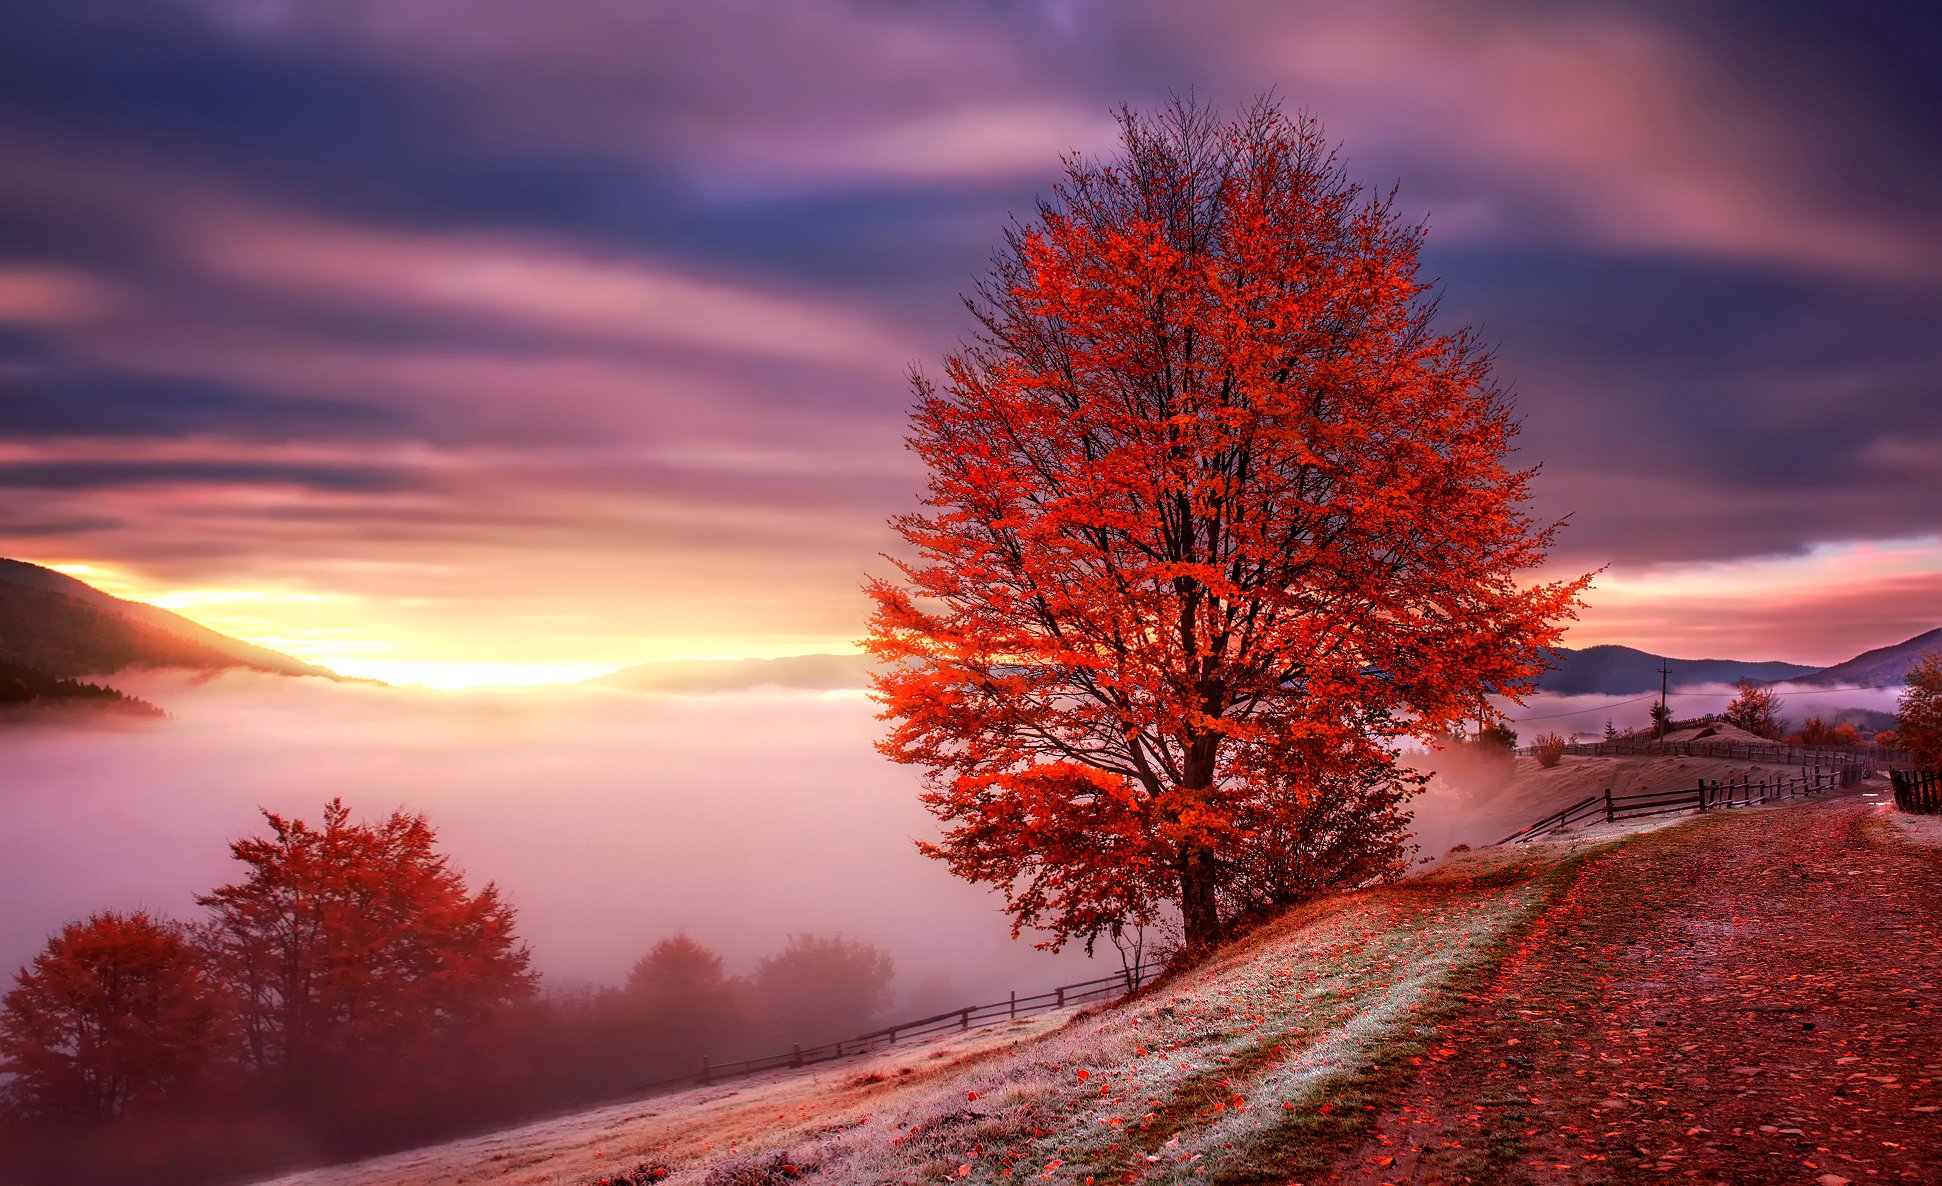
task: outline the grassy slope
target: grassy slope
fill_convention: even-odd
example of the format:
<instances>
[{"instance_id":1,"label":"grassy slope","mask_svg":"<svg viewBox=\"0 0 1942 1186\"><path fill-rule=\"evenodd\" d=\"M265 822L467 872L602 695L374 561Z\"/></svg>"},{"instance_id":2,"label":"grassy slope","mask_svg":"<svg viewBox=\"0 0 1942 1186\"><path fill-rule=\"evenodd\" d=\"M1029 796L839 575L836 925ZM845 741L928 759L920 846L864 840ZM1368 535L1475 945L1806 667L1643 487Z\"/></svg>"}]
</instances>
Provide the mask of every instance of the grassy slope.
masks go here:
<instances>
[{"instance_id":1,"label":"grassy slope","mask_svg":"<svg viewBox=\"0 0 1942 1186\"><path fill-rule=\"evenodd\" d=\"M587 1182L652 1161L674 1170L673 1182L697 1183L739 1165L750 1183L786 1180L764 1164L815 1167L814 1180L850 1183L1047 1178L1058 1181L1225 1182L1282 1181L1305 1168L1308 1151L1345 1139L1362 1123L1364 1101L1425 1056L1437 1026L1516 944L1532 918L1568 888L1581 861L1618 840L1609 836L1470 855L1402 883L1313 903L1256 932L1210 961L1121 1005L1077 1016L1061 1028L1045 1022L967 1036L944 1048L909 1047L822 1073L672 1096L375 1163L283 1179L284 1186L413 1186L487 1180L521 1186Z\"/></svg>"},{"instance_id":2,"label":"grassy slope","mask_svg":"<svg viewBox=\"0 0 1942 1186\"><path fill-rule=\"evenodd\" d=\"M284 1186L407 1186L484 1181L530 1186L586 1183L650 1164L666 1168L673 1183L748 1186L790 1180L853 1183L1035 1179L1065 1182L1283 1182L1321 1179L1339 1149L1358 1140L1381 1102L1445 1058L1442 1029L1548 938L1548 929L1581 913L1573 904L1605 856L1637 842L1639 833L1681 824L1668 820L1611 828L1518 849L1471 852L1396 885L1323 900L1291 912L1200 966L1115 1007L966 1035L936 1046L909 1046L832 1068L648 1100L368 1164L284 1179ZM1516 1157L1522 1146L1506 1136L1501 1156Z\"/></svg>"},{"instance_id":3,"label":"grassy slope","mask_svg":"<svg viewBox=\"0 0 1942 1186\"><path fill-rule=\"evenodd\" d=\"M1423 854L1436 857L1458 842L1475 846L1491 843L1553 812L1611 788L1617 794L1674 789L1691 789L1698 780L1767 779L1798 776L1800 768L1712 758L1678 758L1566 756L1552 769L1544 769L1535 757L1521 756L1511 760L1478 759L1462 754L1438 754L1427 760L1438 762L1438 771L1428 793L1414 801L1419 845Z\"/></svg>"}]
</instances>

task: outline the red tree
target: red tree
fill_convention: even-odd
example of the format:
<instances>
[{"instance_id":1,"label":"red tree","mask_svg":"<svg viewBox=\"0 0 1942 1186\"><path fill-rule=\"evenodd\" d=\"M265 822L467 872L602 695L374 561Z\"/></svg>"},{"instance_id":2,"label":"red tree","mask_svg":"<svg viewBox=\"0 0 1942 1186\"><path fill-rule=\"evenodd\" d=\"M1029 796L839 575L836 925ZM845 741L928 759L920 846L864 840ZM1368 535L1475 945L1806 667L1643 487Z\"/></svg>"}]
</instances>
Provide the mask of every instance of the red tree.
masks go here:
<instances>
[{"instance_id":1,"label":"red tree","mask_svg":"<svg viewBox=\"0 0 1942 1186\"><path fill-rule=\"evenodd\" d=\"M1898 702L1897 743L1912 751L1917 761L1927 767L1942 768L1942 650L1925 654L1907 674L1905 689Z\"/></svg>"},{"instance_id":2,"label":"red tree","mask_svg":"<svg viewBox=\"0 0 1942 1186\"><path fill-rule=\"evenodd\" d=\"M867 941L835 935L792 934L781 951L761 959L753 979L753 990L770 1030L779 1041L818 1042L855 1035L879 1020L893 1002L894 961L888 953Z\"/></svg>"},{"instance_id":3,"label":"red tree","mask_svg":"<svg viewBox=\"0 0 1942 1186\"><path fill-rule=\"evenodd\" d=\"M341 800L331 801L318 828L265 811L270 836L236 841L231 852L249 868L245 879L198 899L215 910L218 952L224 971L243 999L244 1032L250 1061L293 1093L318 1103L343 1099L351 1085L368 1105L382 1106L387 1086L401 1099L480 1089L511 1044L504 1030L535 989L526 948L515 938L513 910L490 884L475 894L435 849L436 834L424 817L397 812L376 823L354 824Z\"/></svg>"},{"instance_id":4,"label":"red tree","mask_svg":"<svg viewBox=\"0 0 1942 1186\"><path fill-rule=\"evenodd\" d=\"M19 976L0 1010L0 1072L13 1076L11 1091L27 1114L62 1120L109 1120L125 1114L130 1108L197 1085L222 1059L232 1028L231 1001L211 971L206 957L180 925L137 914L100 913L64 928Z\"/></svg>"},{"instance_id":5,"label":"red tree","mask_svg":"<svg viewBox=\"0 0 1942 1186\"><path fill-rule=\"evenodd\" d=\"M1787 731L1778 714L1783 700L1773 689L1747 680L1738 682L1736 695L1721 715L1728 723L1764 738L1776 741Z\"/></svg>"},{"instance_id":6,"label":"red tree","mask_svg":"<svg viewBox=\"0 0 1942 1186\"><path fill-rule=\"evenodd\" d=\"M684 1069L692 1068L704 1054L723 1052L748 1022L747 984L726 974L720 955L684 933L659 942L633 966L619 998L646 1062Z\"/></svg>"},{"instance_id":7,"label":"red tree","mask_svg":"<svg viewBox=\"0 0 1942 1186\"><path fill-rule=\"evenodd\" d=\"M926 510L892 521L912 552L899 581L875 580L869 649L891 667L875 684L891 731L883 752L932 772L924 802L948 827L929 852L966 878L1003 886L1015 924L1048 927L1053 945L1153 919L1164 901L1178 902L1190 945L1218 940L1228 913L1386 876L1403 867L1408 777L1396 762L1401 738L1436 738L1464 718L1493 715L1484 697L1527 688L1589 578L1520 586L1515 575L1541 562L1552 532L1522 511L1532 473L1505 464L1516 426L1470 333L1440 333L1416 262L1423 233L1344 176L1318 127L1261 103L1232 125L1180 103L1157 116L1122 115L1124 151L1113 163L1068 162L1066 179L1033 224L1014 229L971 306L980 327L974 342L946 358L943 388L917 376L911 445L931 471Z\"/></svg>"}]
</instances>

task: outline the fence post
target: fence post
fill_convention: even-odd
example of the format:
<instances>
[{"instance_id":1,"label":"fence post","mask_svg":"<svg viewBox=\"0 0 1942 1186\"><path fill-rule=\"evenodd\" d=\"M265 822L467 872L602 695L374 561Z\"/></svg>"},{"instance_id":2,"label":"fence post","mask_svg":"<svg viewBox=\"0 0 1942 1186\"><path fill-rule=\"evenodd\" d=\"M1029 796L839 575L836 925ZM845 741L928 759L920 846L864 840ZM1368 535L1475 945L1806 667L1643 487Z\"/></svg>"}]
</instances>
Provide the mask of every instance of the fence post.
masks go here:
<instances>
[{"instance_id":1,"label":"fence post","mask_svg":"<svg viewBox=\"0 0 1942 1186\"><path fill-rule=\"evenodd\" d=\"M702 1056L702 1067L699 1080L702 1085L708 1085L711 1081L710 1059L706 1056Z\"/></svg>"},{"instance_id":2,"label":"fence post","mask_svg":"<svg viewBox=\"0 0 1942 1186\"><path fill-rule=\"evenodd\" d=\"M1708 808L1707 786L1704 779L1699 779L1697 783L1697 795L1698 811L1704 813Z\"/></svg>"},{"instance_id":3,"label":"fence post","mask_svg":"<svg viewBox=\"0 0 1942 1186\"><path fill-rule=\"evenodd\" d=\"M1009 1017L1015 1019L1017 1015L1017 994L1015 989L1010 992L1009 1013Z\"/></svg>"},{"instance_id":4,"label":"fence post","mask_svg":"<svg viewBox=\"0 0 1942 1186\"><path fill-rule=\"evenodd\" d=\"M791 1061L789 1065L793 1068L799 1068L803 1065L802 1054L802 1048L800 1043L795 1043L793 1047L793 1052Z\"/></svg>"},{"instance_id":5,"label":"fence post","mask_svg":"<svg viewBox=\"0 0 1942 1186\"><path fill-rule=\"evenodd\" d=\"M1063 1008L1065 1003L1065 986L1059 986L1056 991L1056 1003L1055 1008Z\"/></svg>"},{"instance_id":6,"label":"fence post","mask_svg":"<svg viewBox=\"0 0 1942 1186\"><path fill-rule=\"evenodd\" d=\"M1612 788L1608 786L1604 792L1605 806L1605 817L1607 822L1613 822L1614 818L1614 814L1613 793Z\"/></svg>"},{"instance_id":7,"label":"fence post","mask_svg":"<svg viewBox=\"0 0 1942 1186\"><path fill-rule=\"evenodd\" d=\"M960 1031L967 1031L969 1027L971 1009L967 1007L960 1012Z\"/></svg>"}]
</instances>

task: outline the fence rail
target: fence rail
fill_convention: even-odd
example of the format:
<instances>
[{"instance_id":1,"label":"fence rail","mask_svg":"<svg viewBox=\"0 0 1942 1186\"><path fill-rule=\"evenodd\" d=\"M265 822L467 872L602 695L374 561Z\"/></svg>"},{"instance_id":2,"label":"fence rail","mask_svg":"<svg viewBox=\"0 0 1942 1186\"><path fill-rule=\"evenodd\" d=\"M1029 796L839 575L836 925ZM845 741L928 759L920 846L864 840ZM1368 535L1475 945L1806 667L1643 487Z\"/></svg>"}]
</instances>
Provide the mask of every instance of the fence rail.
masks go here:
<instances>
[{"instance_id":1,"label":"fence rail","mask_svg":"<svg viewBox=\"0 0 1942 1186\"><path fill-rule=\"evenodd\" d=\"M1890 771L1896 807L1905 812L1927 814L1942 814L1942 768L1922 771Z\"/></svg>"},{"instance_id":2,"label":"fence rail","mask_svg":"<svg viewBox=\"0 0 1942 1186\"><path fill-rule=\"evenodd\" d=\"M1525 843L1562 829L1596 819L1611 822L1685 812L1741 808L1825 793L1853 785L1876 772L1873 758L1863 755L1828 766L1802 766L1802 774L1756 781L1746 777L1722 781L1699 779L1692 788L1672 788L1620 794L1611 789L1559 810L1504 838L1498 844ZM1942 800L1942 778L1931 775L1934 799Z\"/></svg>"},{"instance_id":3,"label":"fence rail","mask_svg":"<svg viewBox=\"0 0 1942 1186\"><path fill-rule=\"evenodd\" d=\"M1060 986L1041 993L1021 996L1014 992L1004 1001L972 1006L902 1022L848 1038L811 1047L796 1046L787 1052L719 1063L703 1058L700 1071L639 1084L630 1096L683 1086L704 1085L782 1068L797 1068L872 1052L909 1039L951 1032L963 1032L1013 1019L1116 998L1131 993L1165 969L1164 961L1149 961L1112 975Z\"/></svg>"}]
</instances>

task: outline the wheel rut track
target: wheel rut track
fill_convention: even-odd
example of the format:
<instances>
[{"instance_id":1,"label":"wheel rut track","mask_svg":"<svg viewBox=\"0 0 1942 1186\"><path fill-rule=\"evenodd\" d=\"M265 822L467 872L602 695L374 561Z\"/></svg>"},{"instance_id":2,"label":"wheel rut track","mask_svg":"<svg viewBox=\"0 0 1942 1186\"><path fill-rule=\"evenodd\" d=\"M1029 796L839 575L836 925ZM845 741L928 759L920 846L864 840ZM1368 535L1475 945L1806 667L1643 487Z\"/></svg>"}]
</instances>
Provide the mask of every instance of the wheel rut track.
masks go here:
<instances>
[{"instance_id":1,"label":"wheel rut track","mask_svg":"<svg viewBox=\"0 0 1942 1186\"><path fill-rule=\"evenodd\" d=\"M1942 1183L1942 1110L1942 1070L1942 852L1911 844L1871 801L1849 798L1781 810L1725 813L1645 835L1584 865L1572 886L1536 919L1491 982L1444 1030L1432 1057L1378 1108L1364 1138L1337 1158L1326 1180L1355 1183L1507 1183L1681 1181L1760 1184L1830 1180Z\"/></svg>"}]
</instances>

